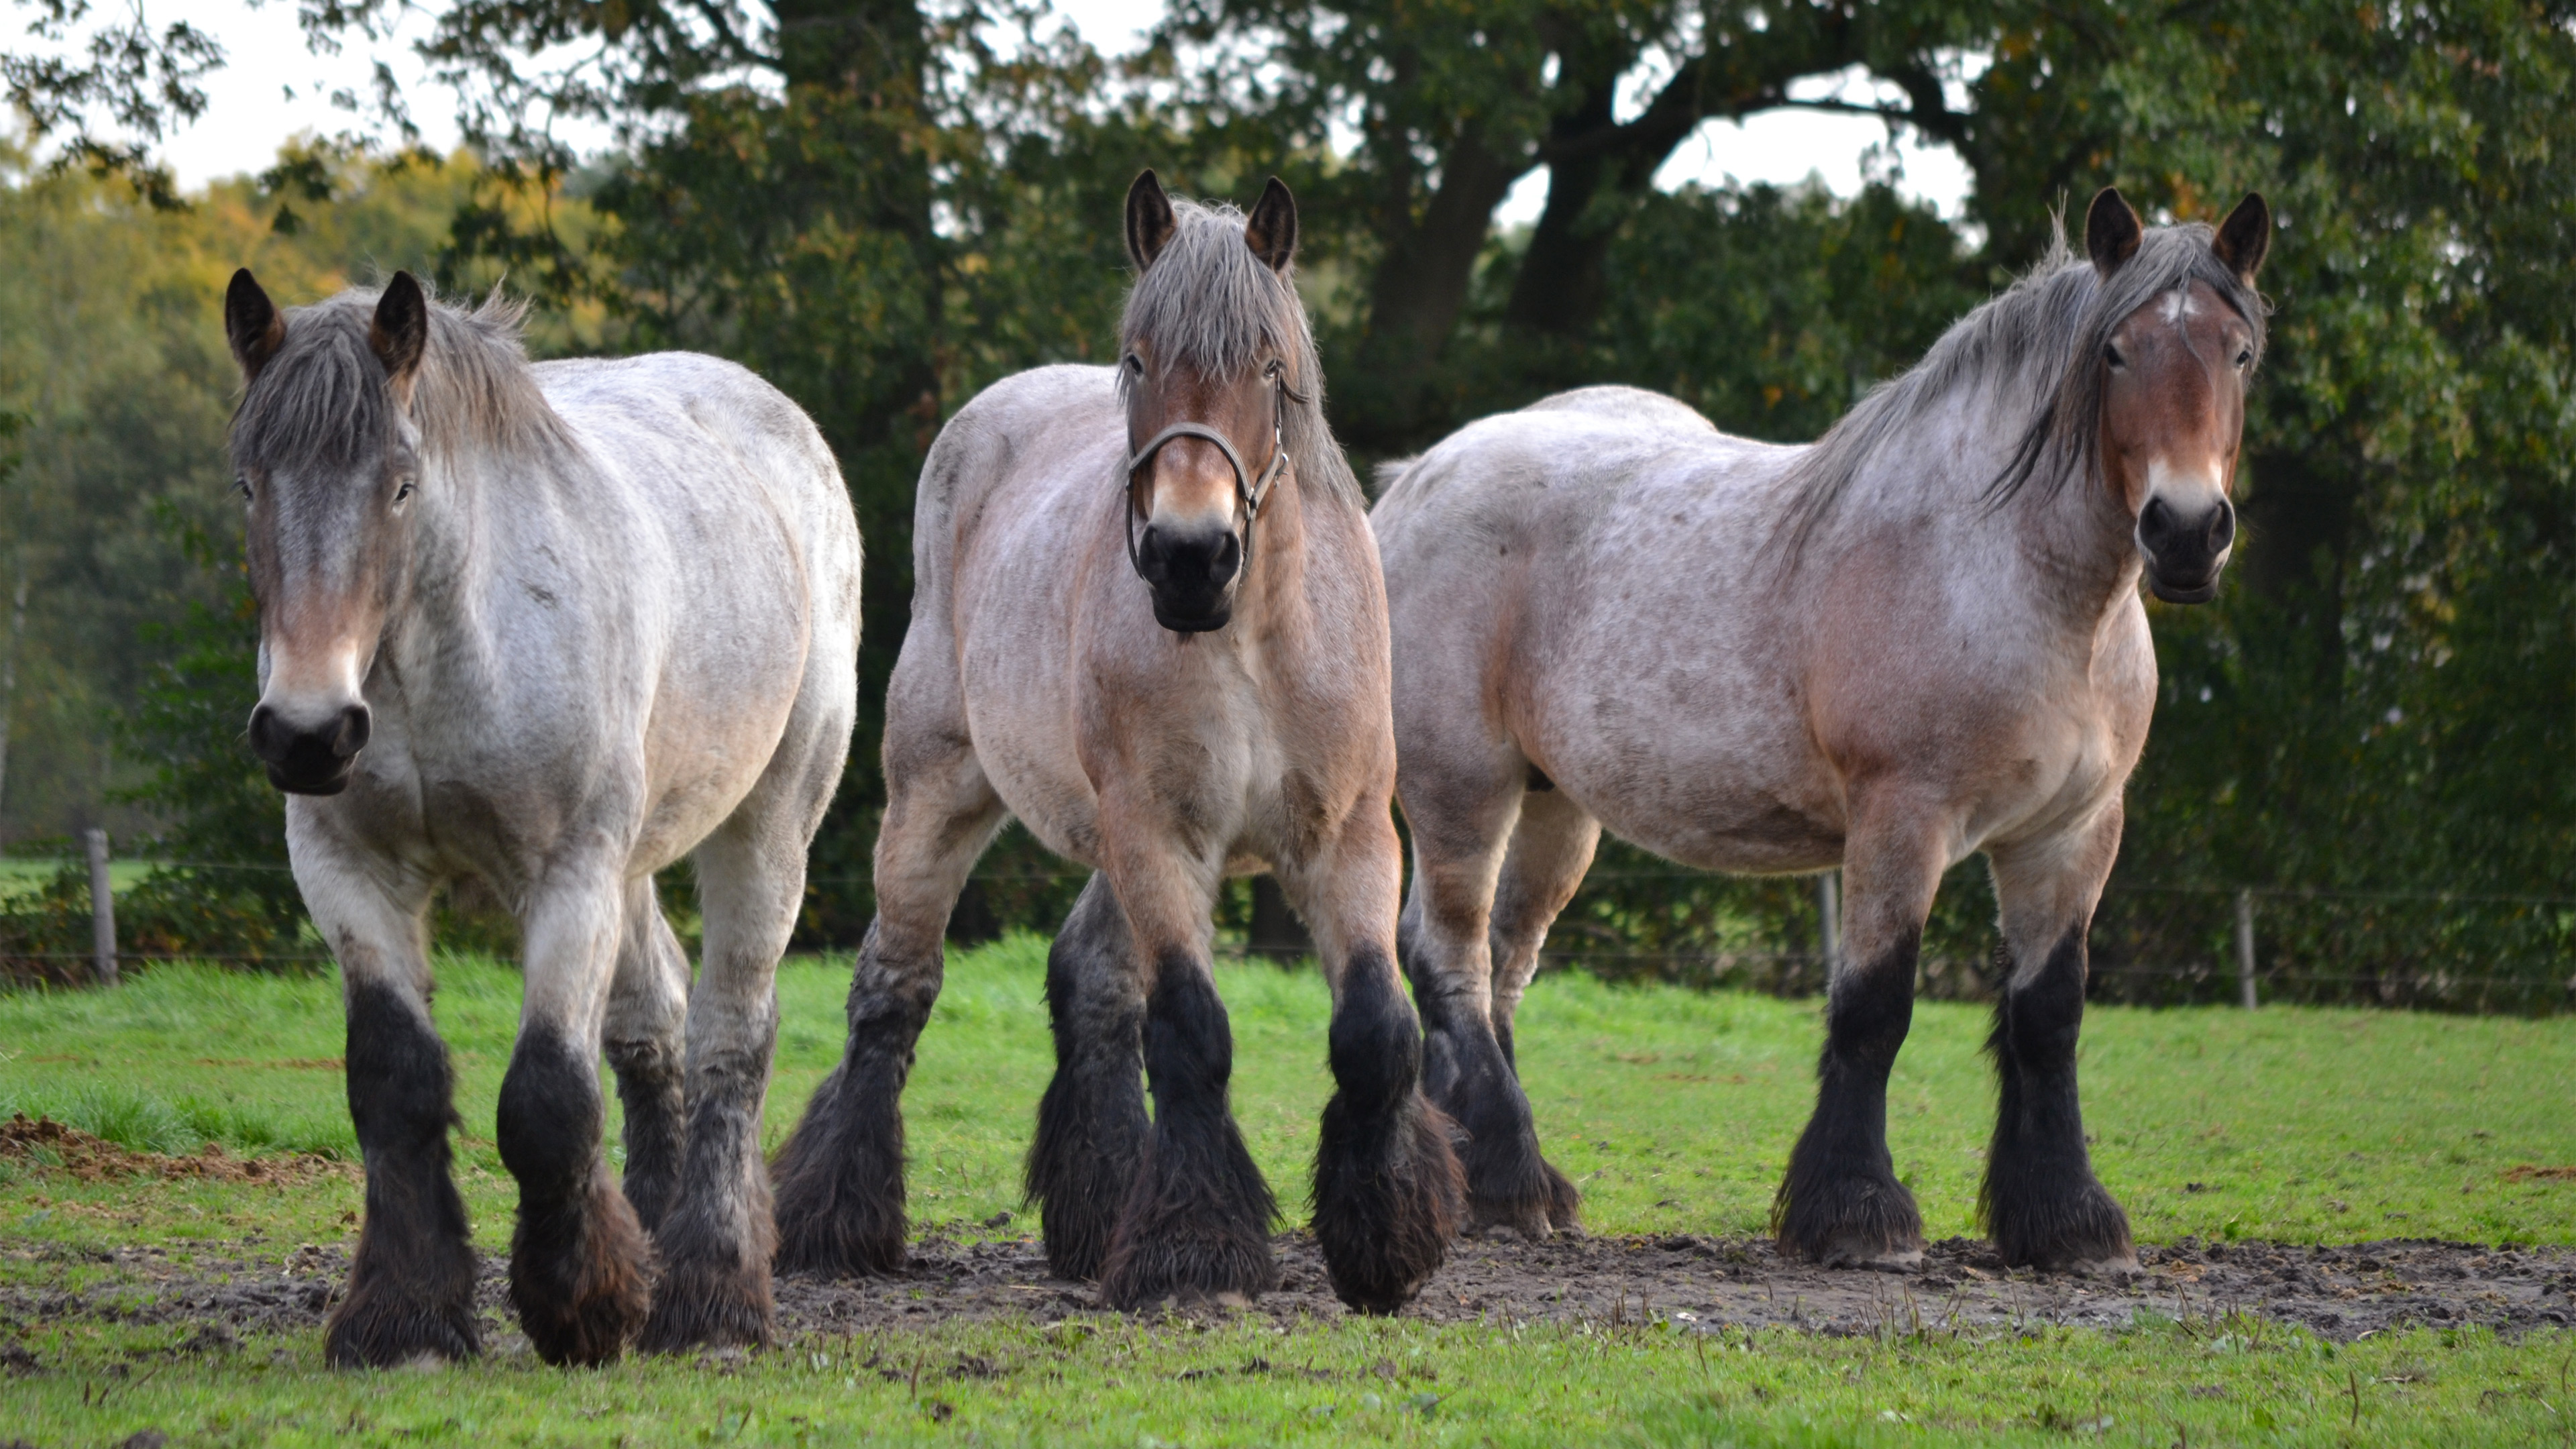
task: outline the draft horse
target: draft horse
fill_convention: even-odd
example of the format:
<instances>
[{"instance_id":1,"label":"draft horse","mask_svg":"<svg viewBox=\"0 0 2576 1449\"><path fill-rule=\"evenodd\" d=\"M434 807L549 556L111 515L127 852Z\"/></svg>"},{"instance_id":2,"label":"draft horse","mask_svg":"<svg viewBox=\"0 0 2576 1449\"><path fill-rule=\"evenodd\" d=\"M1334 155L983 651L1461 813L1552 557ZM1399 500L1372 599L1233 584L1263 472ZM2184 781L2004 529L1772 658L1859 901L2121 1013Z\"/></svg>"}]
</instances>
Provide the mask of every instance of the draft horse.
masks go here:
<instances>
[{"instance_id":1,"label":"draft horse","mask_svg":"<svg viewBox=\"0 0 2576 1449\"><path fill-rule=\"evenodd\" d=\"M496 1142L520 1189L509 1296L536 1351L550 1363L603 1363L639 1336L647 1349L766 1343L772 1331L770 1206L757 1133L775 1037L774 971L801 906L807 847L838 781L855 712L861 540L833 458L815 426L789 399L736 365L687 353L530 366L517 339L518 312L496 299L470 314L432 301L412 276L282 313L244 269L226 295L226 330L247 386L230 433L260 619L260 693L248 740L286 800L287 846L303 900L344 973L349 1104L365 1162L365 1215L346 1293L327 1324L328 1361L351 1367L461 1358L477 1351L474 1255L449 1163L452 1069L432 1019L426 912L441 885L477 876L514 910L522 930L525 982L520 1031L499 1097ZM656 899L653 872L692 856L705 910L703 968L696 982ZM603 1156L602 1050L617 1074L627 1151L622 1186Z\"/></svg>"},{"instance_id":2,"label":"draft horse","mask_svg":"<svg viewBox=\"0 0 2576 1449\"><path fill-rule=\"evenodd\" d=\"M2234 540L2233 487L2247 382L2264 342L2264 308L2253 286L2272 222L2251 195L2218 226L2146 228L2115 190L2091 202L2083 260L2063 250L1947 331L1914 369L1872 393L1813 446L1781 447L1724 436L1679 402L1626 388L1579 390L1465 428L1401 470L1372 514L1390 581L1401 802L1417 862L1399 941L1427 1030L1430 1093L1471 1134L1466 1160L1473 1217L1540 1234L1574 1221L1577 1193L1541 1156L1512 1053L1512 1020L1550 924L1580 884L1603 828L1677 862L1743 873L1844 868L1843 956L1830 983L1818 1100L1777 1193L1773 1226L1783 1250L1828 1264L1918 1260L1921 1219L1885 1143L1885 1083L1910 1021L1920 935L1943 869L1983 850L1999 897L2003 972L1990 1045L2002 1088L1980 1202L1997 1247L2015 1265L2131 1263L2127 1219L2089 1165L2075 1081L2089 922L2117 850L2123 787L2143 748L2158 681L2139 584L2175 604L2213 598Z\"/></svg>"},{"instance_id":3,"label":"draft horse","mask_svg":"<svg viewBox=\"0 0 2576 1449\"><path fill-rule=\"evenodd\" d=\"M972 865L1010 814L1054 852L1096 868L1050 952L1046 988L1058 1057L1026 1168L1054 1272L1097 1282L1110 1306L1250 1296L1274 1287L1273 1200L1230 1115L1231 1032L1210 972L1212 902L1226 876L1271 869L1312 930L1333 997L1328 1053L1335 1081L1313 1175L1314 1226L1337 1291L1361 1309L1391 1309L1410 1298L1443 1258L1462 1200L1448 1124L1419 1093L1420 1030L1394 963L1401 865L1390 805L1394 774L1385 596L1362 493L1325 424L1318 357L1292 279L1297 210L1275 177L1250 213L1169 200L1150 170L1128 192L1124 240L1138 275L1124 312L1119 366L1036 368L989 387L946 425L927 458L916 504L914 616L887 694L884 758L889 800L874 861L878 908L854 971L846 1051L775 1164L782 1271L885 1271L903 1262L906 1225L900 1092L942 979L943 930Z\"/></svg>"}]
</instances>

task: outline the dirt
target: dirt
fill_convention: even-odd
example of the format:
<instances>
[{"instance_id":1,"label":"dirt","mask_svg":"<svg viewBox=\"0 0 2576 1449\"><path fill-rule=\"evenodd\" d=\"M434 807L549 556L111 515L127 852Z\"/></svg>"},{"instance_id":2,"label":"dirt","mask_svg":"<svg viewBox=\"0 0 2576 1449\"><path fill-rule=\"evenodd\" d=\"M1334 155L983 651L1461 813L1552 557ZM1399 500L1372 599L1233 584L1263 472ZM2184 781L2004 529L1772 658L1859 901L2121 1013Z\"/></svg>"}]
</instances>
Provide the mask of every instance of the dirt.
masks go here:
<instances>
[{"instance_id":1,"label":"dirt","mask_svg":"<svg viewBox=\"0 0 2576 1449\"><path fill-rule=\"evenodd\" d=\"M31 1120L22 1113L0 1124L0 1157L89 1183L143 1176L203 1179L291 1186L329 1178L358 1179L358 1166L314 1154L248 1158L231 1157L220 1144L208 1143L198 1154L179 1156L135 1151L44 1117Z\"/></svg>"},{"instance_id":2,"label":"dirt","mask_svg":"<svg viewBox=\"0 0 2576 1449\"><path fill-rule=\"evenodd\" d=\"M1463 1242L1404 1316L1441 1323L1665 1323L1690 1331L1779 1326L1827 1334L2007 1332L2044 1325L2120 1328L2144 1313L2219 1326L2233 1315L2302 1326L2339 1341L2398 1326L2489 1326L2508 1333L2576 1322L2576 1248L2500 1248L2411 1240L2331 1247L2191 1242L2142 1248L2140 1272L2115 1278L2007 1271L1986 1242L1956 1238L1929 1246L1921 1271L1828 1270L1779 1260L1767 1241L1693 1237L1568 1237L1529 1243L1501 1234ZM347 1246L237 1244L202 1246L184 1257L147 1247L81 1257L62 1250L21 1250L15 1283L0 1287L0 1345L11 1345L28 1328L69 1318L196 1326L178 1352L229 1351L244 1333L317 1331L347 1274ZM777 1284L782 1342L978 1319L1045 1323L1101 1313L1091 1286L1050 1277L1035 1241L932 1242L917 1245L911 1267L896 1277L828 1282L786 1279ZM1282 1287L1242 1310L1280 1323L1342 1319L1312 1237L1281 1234ZM480 1293L488 1343L499 1352L525 1348L505 1310L505 1262L485 1256ZM24 1372L39 1366L23 1352L0 1352L0 1366ZM87 1286L68 1287L75 1264Z\"/></svg>"}]
</instances>

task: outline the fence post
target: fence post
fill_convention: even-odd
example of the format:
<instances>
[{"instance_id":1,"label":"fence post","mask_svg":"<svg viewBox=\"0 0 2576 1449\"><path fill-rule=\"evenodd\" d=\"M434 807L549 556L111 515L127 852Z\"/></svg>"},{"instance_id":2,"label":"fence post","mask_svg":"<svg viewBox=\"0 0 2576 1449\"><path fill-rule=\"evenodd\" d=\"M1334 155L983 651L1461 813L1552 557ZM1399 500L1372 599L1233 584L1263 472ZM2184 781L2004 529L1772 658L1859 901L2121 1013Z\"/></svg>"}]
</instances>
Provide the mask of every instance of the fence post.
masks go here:
<instances>
[{"instance_id":1,"label":"fence post","mask_svg":"<svg viewBox=\"0 0 2576 1449\"><path fill-rule=\"evenodd\" d=\"M104 828L91 827L84 832L92 896L95 970L99 984L112 987L119 983L118 950L109 862L109 840Z\"/></svg>"},{"instance_id":2,"label":"fence post","mask_svg":"<svg viewBox=\"0 0 2576 1449\"><path fill-rule=\"evenodd\" d=\"M1838 871L1826 871L1817 877L1817 896L1820 921L1820 944L1823 963L1829 982L1838 965L1840 955L1839 934Z\"/></svg>"},{"instance_id":3,"label":"fence post","mask_svg":"<svg viewBox=\"0 0 2576 1449\"><path fill-rule=\"evenodd\" d=\"M2241 1005L2245 1010L2255 1010L2258 1004L2255 976L2256 964L2254 937L2254 905L2250 887L2240 887L2236 894L2235 911L2235 938Z\"/></svg>"}]
</instances>

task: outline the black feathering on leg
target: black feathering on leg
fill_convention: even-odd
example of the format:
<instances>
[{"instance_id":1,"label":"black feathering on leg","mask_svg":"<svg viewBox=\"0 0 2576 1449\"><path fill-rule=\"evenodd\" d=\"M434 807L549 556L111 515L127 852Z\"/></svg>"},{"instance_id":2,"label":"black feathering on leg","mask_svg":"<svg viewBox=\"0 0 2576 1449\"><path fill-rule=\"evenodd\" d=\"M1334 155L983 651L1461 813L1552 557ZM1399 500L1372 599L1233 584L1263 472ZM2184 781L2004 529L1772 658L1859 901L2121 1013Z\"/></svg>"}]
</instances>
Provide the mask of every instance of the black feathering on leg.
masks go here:
<instances>
[{"instance_id":1,"label":"black feathering on leg","mask_svg":"<svg viewBox=\"0 0 2576 1449\"><path fill-rule=\"evenodd\" d=\"M547 1363L593 1365L618 1359L649 1310L652 1252L640 1224L607 1168L601 1142L603 1111L591 1058L545 1024L532 1024L523 1030L500 1094L496 1136L501 1158L519 1184L519 1207L512 1248L509 1296L533 1347Z\"/></svg>"},{"instance_id":2,"label":"black feathering on leg","mask_svg":"<svg viewBox=\"0 0 2576 1449\"><path fill-rule=\"evenodd\" d=\"M937 983L935 970L929 995L907 987L876 960L878 930L873 923L863 944L848 1007L850 1030L844 1056L812 1098L802 1119L772 1165L777 1239L775 1266L779 1272L827 1277L897 1271L906 1262L905 1140L900 1098Z\"/></svg>"},{"instance_id":3,"label":"black feathering on leg","mask_svg":"<svg viewBox=\"0 0 2576 1449\"><path fill-rule=\"evenodd\" d=\"M1554 1226L1573 1227L1580 1198L1570 1183L1542 1158L1529 1105L1492 1017L1448 992L1422 965L1405 932L1398 931L1399 960L1405 966L1421 1016L1422 1093L1450 1122L1461 1144L1467 1220L1479 1227L1507 1226L1531 1238L1547 1236Z\"/></svg>"},{"instance_id":4,"label":"black feathering on leg","mask_svg":"<svg viewBox=\"0 0 2576 1449\"><path fill-rule=\"evenodd\" d=\"M2024 982L2008 972L1988 1045L2000 1076L1998 1115L1979 1198L1979 1209L2005 1262L2015 1266L2057 1267L2134 1262L2134 1249L2125 1213L2093 1174L2084 1138L2076 1076L2076 1053L2087 973L2083 924L2078 924L2052 949L2044 968Z\"/></svg>"},{"instance_id":5,"label":"black feathering on leg","mask_svg":"<svg viewBox=\"0 0 2576 1449\"><path fill-rule=\"evenodd\" d=\"M685 1139L682 1060L674 1042L647 1039L606 1042L606 1054L614 1071L622 1110L625 1159L620 1185L643 1230L656 1234L677 1192Z\"/></svg>"},{"instance_id":6,"label":"black feathering on leg","mask_svg":"<svg viewBox=\"0 0 2576 1449\"><path fill-rule=\"evenodd\" d=\"M1278 1269L1268 1236L1277 1207L1231 1116L1227 1098L1232 1046L1226 1015L1203 965L1185 955L1163 961L1148 1001L1144 1054L1156 1113L1147 1148L1117 1223L1100 1278L1103 1300L1111 1307L1130 1310L1168 1299L1191 1301L1257 1296L1276 1286Z\"/></svg>"},{"instance_id":7,"label":"black feathering on leg","mask_svg":"<svg viewBox=\"0 0 2576 1449\"><path fill-rule=\"evenodd\" d=\"M770 1188L759 1154L759 1119L775 1037L774 1023L765 1039L749 1051L708 1053L695 1072L684 1176L686 1189L657 1239L662 1271L639 1345L646 1351L668 1353L696 1347L766 1347L773 1341L775 1313L771 1269L775 1245Z\"/></svg>"},{"instance_id":8,"label":"black feathering on leg","mask_svg":"<svg viewBox=\"0 0 2576 1449\"><path fill-rule=\"evenodd\" d=\"M1383 958L1352 961L1329 1032L1329 1055L1337 1087L1324 1112L1312 1188L1314 1229L1336 1292L1350 1306L1367 1312L1390 1313L1412 1299L1440 1265L1464 1215L1467 1182L1453 1145L1454 1126L1419 1090L1423 1040Z\"/></svg>"},{"instance_id":9,"label":"black feathering on leg","mask_svg":"<svg viewBox=\"0 0 2576 1449\"><path fill-rule=\"evenodd\" d=\"M452 1073L446 1050L426 1021L405 999L381 984L354 979L348 987L345 1062L350 1110L365 1162L365 1214L346 1292L331 1314L325 1332L325 1362L338 1368L389 1367L420 1361L458 1361L480 1351L473 1299L477 1269L466 1211L451 1177Z\"/></svg>"},{"instance_id":10,"label":"black feathering on leg","mask_svg":"<svg viewBox=\"0 0 2576 1449\"><path fill-rule=\"evenodd\" d=\"M1828 1039L1820 1059L1817 1106L1793 1151L1773 1208L1773 1228L1781 1251L1831 1266L1900 1260L1921 1252L1921 1217L1910 1192L1896 1178L1886 1141L1885 1094L1888 1075L1910 1025L1919 930L1906 937L1881 959L1835 979L1827 1011Z\"/></svg>"},{"instance_id":11,"label":"black feathering on leg","mask_svg":"<svg viewBox=\"0 0 2576 1449\"><path fill-rule=\"evenodd\" d=\"M1058 1065L1041 1104L1024 1176L1027 1199L1041 1204L1043 1235L1051 1272L1080 1282L1100 1277L1120 1211L1133 1186L1151 1129L1142 1083L1142 1003L1133 998L1132 963L1125 958L1125 923L1103 877L1095 875L1050 949L1046 991Z\"/></svg>"}]
</instances>

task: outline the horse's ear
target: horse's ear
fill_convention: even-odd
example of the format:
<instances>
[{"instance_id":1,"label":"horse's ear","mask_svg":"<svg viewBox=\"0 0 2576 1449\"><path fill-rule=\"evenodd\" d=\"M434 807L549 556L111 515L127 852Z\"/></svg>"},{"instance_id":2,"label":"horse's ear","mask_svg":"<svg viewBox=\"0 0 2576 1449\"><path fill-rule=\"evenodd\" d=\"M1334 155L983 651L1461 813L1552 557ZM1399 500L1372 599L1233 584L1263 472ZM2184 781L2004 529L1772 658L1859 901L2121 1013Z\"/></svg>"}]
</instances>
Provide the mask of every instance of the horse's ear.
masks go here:
<instances>
[{"instance_id":1,"label":"horse's ear","mask_svg":"<svg viewBox=\"0 0 2576 1449\"><path fill-rule=\"evenodd\" d=\"M1275 272L1284 272L1293 259L1298 239L1298 221L1295 202L1289 190L1279 178L1273 176L1250 214L1245 231L1247 246Z\"/></svg>"},{"instance_id":2,"label":"horse's ear","mask_svg":"<svg viewBox=\"0 0 2576 1449\"><path fill-rule=\"evenodd\" d=\"M2107 279L2138 250L2142 239L2143 226L2136 213L2114 187L2104 187L2093 199L2088 209L2085 230L2087 253L2100 276Z\"/></svg>"},{"instance_id":3,"label":"horse's ear","mask_svg":"<svg viewBox=\"0 0 2576 1449\"><path fill-rule=\"evenodd\" d=\"M247 383L252 382L282 347L286 336L283 317L246 267L236 271L228 287L225 302L225 326L230 347Z\"/></svg>"},{"instance_id":4,"label":"horse's ear","mask_svg":"<svg viewBox=\"0 0 2576 1449\"><path fill-rule=\"evenodd\" d=\"M1154 171L1149 168L1140 173L1131 185L1125 204L1124 237L1130 258L1140 273L1149 267L1175 234L1178 225L1173 209Z\"/></svg>"},{"instance_id":5,"label":"horse's ear","mask_svg":"<svg viewBox=\"0 0 2576 1449\"><path fill-rule=\"evenodd\" d=\"M384 366L396 394L407 399L410 384L425 351L429 326L427 297L417 280L407 271L398 271L382 292L369 331L369 344Z\"/></svg>"},{"instance_id":6,"label":"horse's ear","mask_svg":"<svg viewBox=\"0 0 2576 1449\"><path fill-rule=\"evenodd\" d=\"M2267 203L2259 193L2248 193L2221 223L2213 242L2213 251L2249 288L2268 251L2272 219Z\"/></svg>"}]
</instances>

